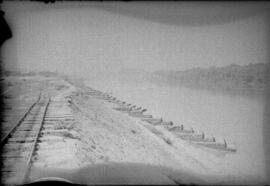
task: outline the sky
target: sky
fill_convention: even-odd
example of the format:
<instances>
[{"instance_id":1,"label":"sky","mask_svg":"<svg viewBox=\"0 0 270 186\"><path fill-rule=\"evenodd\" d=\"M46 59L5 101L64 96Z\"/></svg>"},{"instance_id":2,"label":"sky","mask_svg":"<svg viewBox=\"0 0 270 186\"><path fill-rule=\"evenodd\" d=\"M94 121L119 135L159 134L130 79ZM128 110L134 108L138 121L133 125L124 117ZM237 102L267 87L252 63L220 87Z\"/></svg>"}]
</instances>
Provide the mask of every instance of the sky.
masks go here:
<instances>
[{"instance_id":1,"label":"sky","mask_svg":"<svg viewBox=\"0 0 270 186\"><path fill-rule=\"evenodd\" d=\"M268 28L270 4L265 2L256 3L208 2L172 2L168 3L148 2L103 2L60 2L53 4L49 4L33 2L3 2L2 8L5 12L5 17L12 30L13 37L4 44L2 50L3 65L5 69L24 70L28 71L35 70L46 70L62 72L85 76L124 69L142 69L147 71L166 70L183 70L196 67L225 66L233 63L241 65L252 63L265 63L269 62L268 45Z\"/></svg>"}]
</instances>

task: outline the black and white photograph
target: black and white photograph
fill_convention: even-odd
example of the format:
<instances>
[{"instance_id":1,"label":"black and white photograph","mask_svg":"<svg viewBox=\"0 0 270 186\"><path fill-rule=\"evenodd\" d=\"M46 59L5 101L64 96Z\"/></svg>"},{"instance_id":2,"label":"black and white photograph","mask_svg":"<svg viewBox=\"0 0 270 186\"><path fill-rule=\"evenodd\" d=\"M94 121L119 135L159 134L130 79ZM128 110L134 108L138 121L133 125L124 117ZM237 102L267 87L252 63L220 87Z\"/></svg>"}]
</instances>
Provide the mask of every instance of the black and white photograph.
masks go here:
<instances>
[{"instance_id":1,"label":"black and white photograph","mask_svg":"<svg viewBox=\"0 0 270 186\"><path fill-rule=\"evenodd\" d=\"M1 47L1 93L1 184L9 186L18 185L35 185L55 183L63 185L270 185L270 67L270 3L262 1L86 1L44 0L22 1L1 1L0 35Z\"/></svg>"}]
</instances>

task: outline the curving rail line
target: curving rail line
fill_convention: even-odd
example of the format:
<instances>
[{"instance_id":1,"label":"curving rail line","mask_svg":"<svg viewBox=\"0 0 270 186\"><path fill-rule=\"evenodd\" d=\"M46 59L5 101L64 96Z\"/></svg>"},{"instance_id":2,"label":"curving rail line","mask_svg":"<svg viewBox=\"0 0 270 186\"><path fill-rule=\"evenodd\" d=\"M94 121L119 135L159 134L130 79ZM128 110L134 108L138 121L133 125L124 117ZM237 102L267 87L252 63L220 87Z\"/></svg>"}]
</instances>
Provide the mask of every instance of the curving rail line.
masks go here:
<instances>
[{"instance_id":1,"label":"curving rail line","mask_svg":"<svg viewBox=\"0 0 270 186\"><path fill-rule=\"evenodd\" d=\"M51 99L40 94L36 102L31 105L13 128L7 132L1 140L2 154L1 153L2 163L2 167L1 171L2 175L2 183L9 185L20 184L27 182L29 175L34 154L37 149L37 143L40 136L41 129L44 123L44 119Z\"/></svg>"},{"instance_id":2,"label":"curving rail line","mask_svg":"<svg viewBox=\"0 0 270 186\"><path fill-rule=\"evenodd\" d=\"M37 101L34 102L26 111L23 115L10 130L5 134L4 135L1 139L1 148L5 143L6 145L6 143L8 139L11 135L22 122L32 109L40 100L41 96L41 93L40 93L38 98Z\"/></svg>"},{"instance_id":3,"label":"curving rail line","mask_svg":"<svg viewBox=\"0 0 270 186\"><path fill-rule=\"evenodd\" d=\"M26 182L27 182L28 176L29 178L29 173L31 168L32 158L36 150L38 139L40 135L41 130L44 123L44 121L48 108L48 107L50 103L50 97L45 105L45 109L40 123L37 133L37 134L34 141L30 155L27 162L27 167L23 181Z\"/></svg>"}]
</instances>

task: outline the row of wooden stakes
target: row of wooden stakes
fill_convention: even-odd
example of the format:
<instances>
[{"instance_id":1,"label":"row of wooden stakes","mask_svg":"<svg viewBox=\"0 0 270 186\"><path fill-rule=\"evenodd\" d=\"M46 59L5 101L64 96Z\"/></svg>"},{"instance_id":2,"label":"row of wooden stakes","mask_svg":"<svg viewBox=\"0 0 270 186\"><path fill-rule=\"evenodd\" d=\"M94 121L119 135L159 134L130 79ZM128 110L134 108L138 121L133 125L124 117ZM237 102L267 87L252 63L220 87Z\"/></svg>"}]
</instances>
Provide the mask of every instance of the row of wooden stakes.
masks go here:
<instances>
[{"instance_id":1,"label":"row of wooden stakes","mask_svg":"<svg viewBox=\"0 0 270 186\"><path fill-rule=\"evenodd\" d=\"M177 126L176 127L172 121L165 121L164 122L162 118L155 118L151 115L143 113L147 111L147 109L121 101L109 94L101 92L101 91L90 88L89 89L89 93L90 95L96 97L94 98L105 100L111 103L118 104L116 105L118 106L113 109L124 113L126 113L133 117L140 118L141 120L153 125L161 125L168 129L171 132L181 139L186 140L192 143L193 144L210 148L218 150L221 150L229 152L236 152L236 148L227 144L226 140L222 141L217 141L215 137L210 138L205 136L204 132L200 133L196 133L193 129L194 128L189 129L185 129L183 125Z\"/></svg>"}]
</instances>

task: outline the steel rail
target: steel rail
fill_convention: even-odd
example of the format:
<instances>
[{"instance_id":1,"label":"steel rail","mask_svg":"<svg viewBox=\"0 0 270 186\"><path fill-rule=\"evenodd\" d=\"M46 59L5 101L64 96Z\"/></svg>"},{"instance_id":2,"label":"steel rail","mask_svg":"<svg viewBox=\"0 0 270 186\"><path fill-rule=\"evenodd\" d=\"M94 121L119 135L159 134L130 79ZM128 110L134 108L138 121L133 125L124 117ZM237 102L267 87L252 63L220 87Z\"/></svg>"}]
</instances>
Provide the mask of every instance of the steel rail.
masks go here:
<instances>
[{"instance_id":1,"label":"steel rail","mask_svg":"<svg viewBox=\"0 0 270 186\"><path fill-rule=\"evenodd\" d=\"M6 133L2 139L1 137L1 147L5 144L11 135L16 129L23 121L25 118L30 112L35 105L39 102L41 97L41 93L40 93L38 98L37 101L34 102L23 115L19 120L20 121L16 122L18 124L16 124L11 128L7 134Z\"/></svg>"},{"instance_id":2,"label":"steel rail","mask_svg":"<svg viewBox=\"0 0 270 186\"><path fill-rule=\"evenodd\" d=\"M49 105L51 100L49 97L48 100L46 103L46 104L43 114L40 124L39 128L36 135L35 140L33 144L31 152L26 165L27 165L25 173L23 177L22 184L27 183L27 182L29 178L30 171L32 163L32 159L36 150L38 139L40 135L43 124L44 126L44 121L48 108Z\"/></svg>"}]
</instances>

